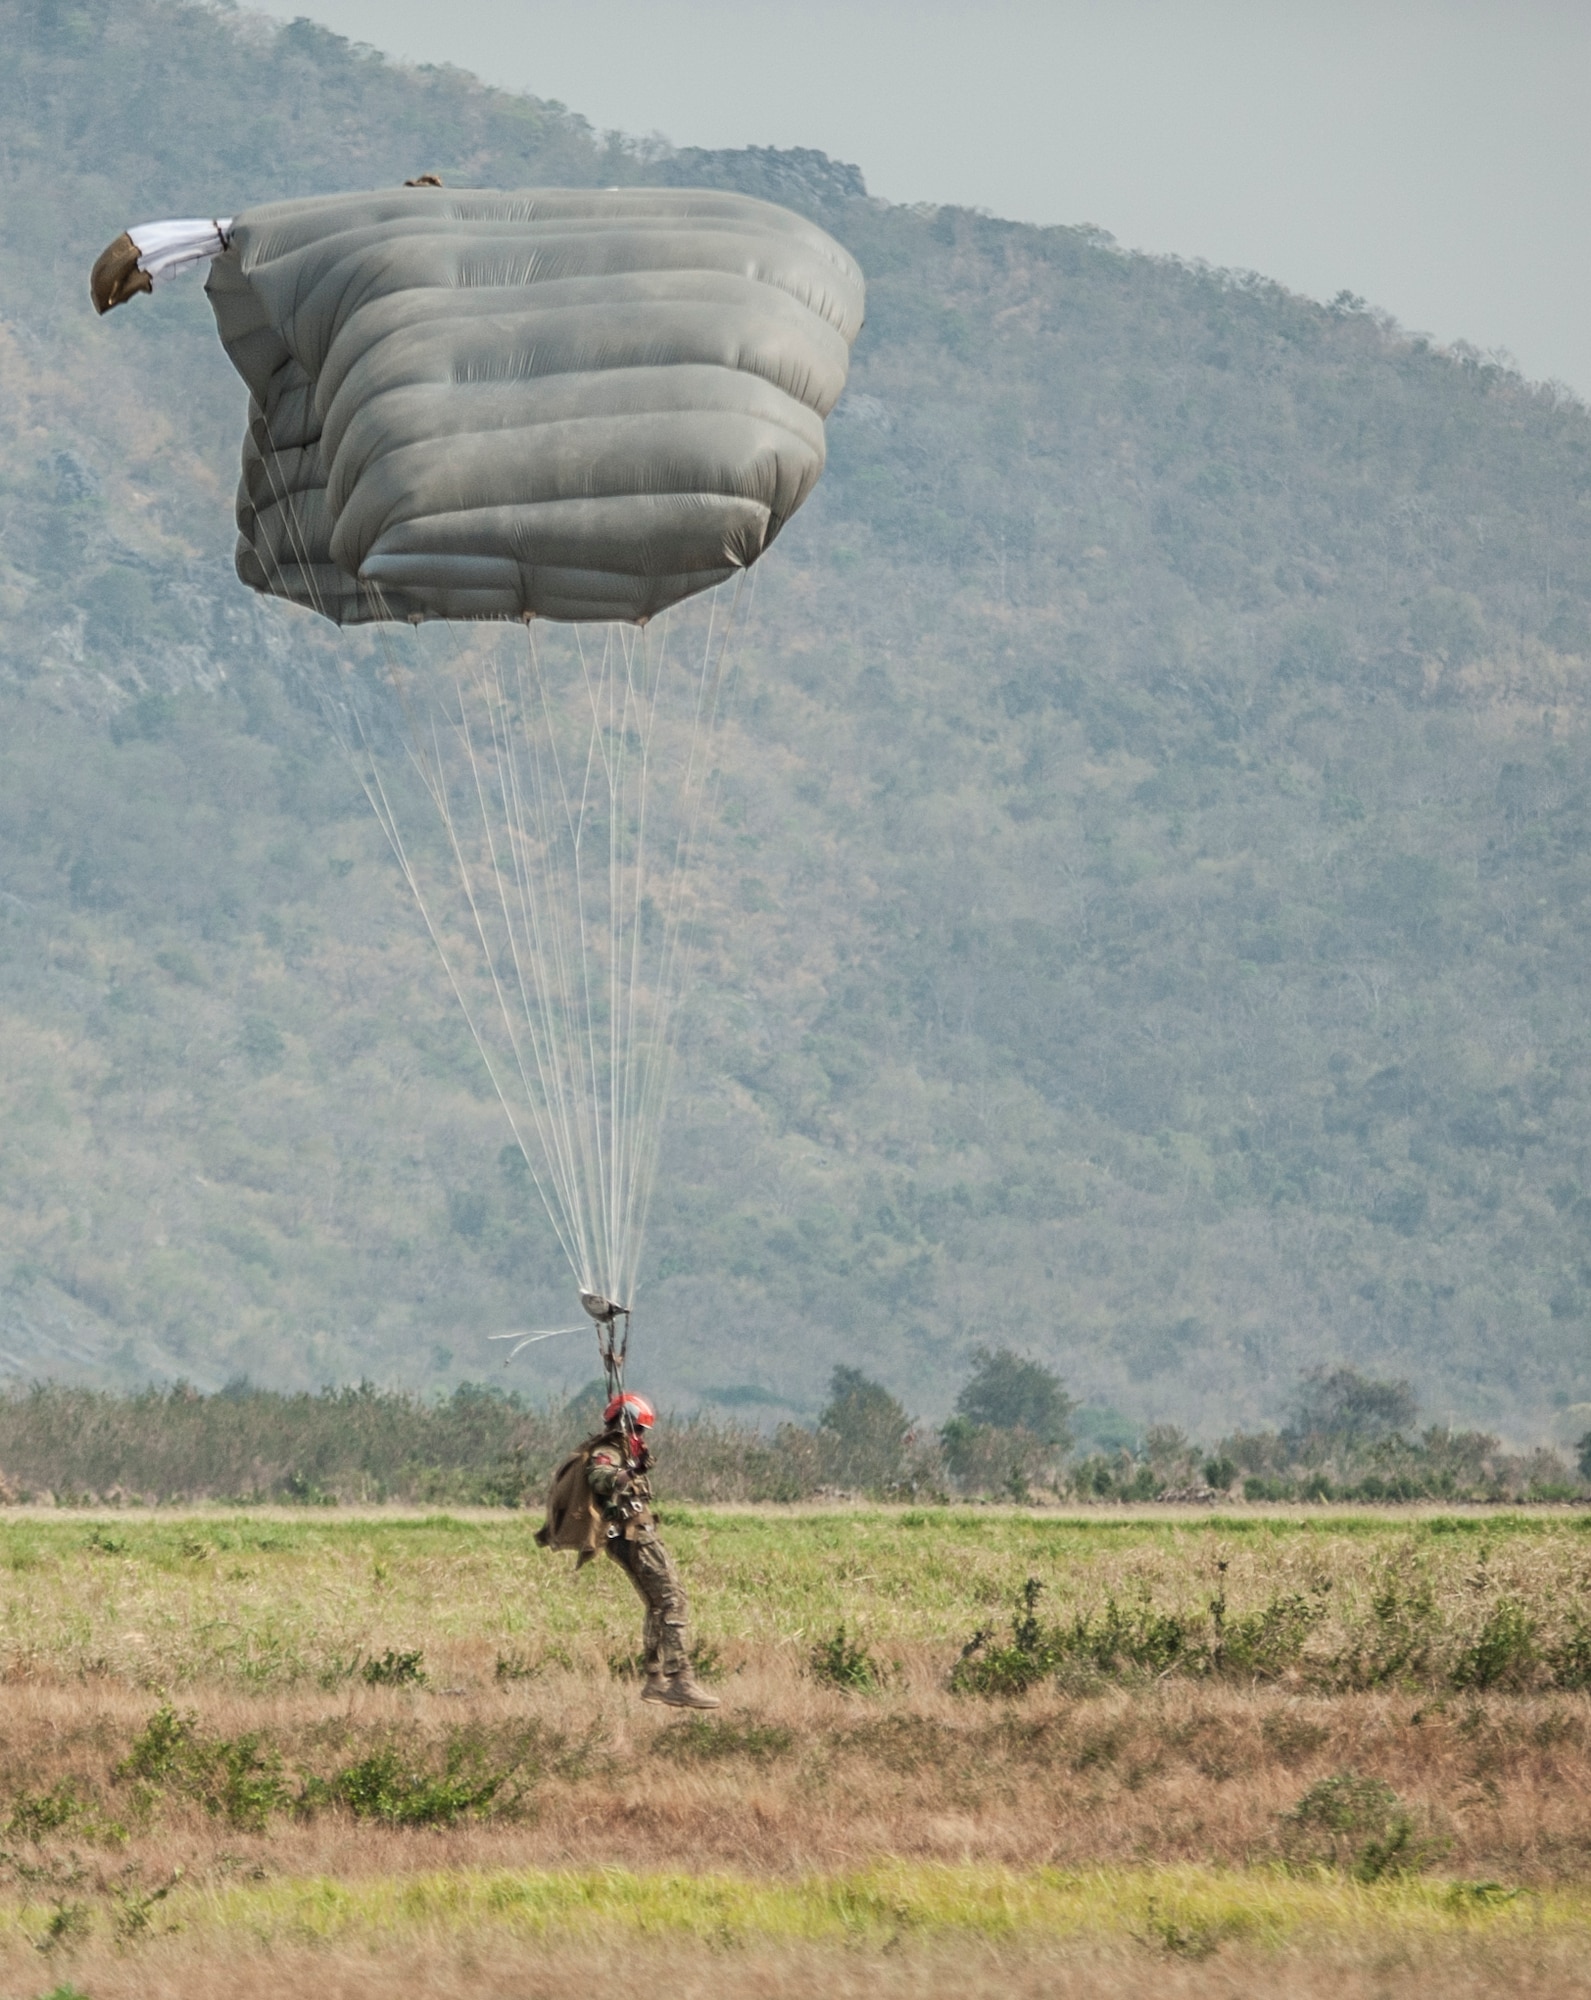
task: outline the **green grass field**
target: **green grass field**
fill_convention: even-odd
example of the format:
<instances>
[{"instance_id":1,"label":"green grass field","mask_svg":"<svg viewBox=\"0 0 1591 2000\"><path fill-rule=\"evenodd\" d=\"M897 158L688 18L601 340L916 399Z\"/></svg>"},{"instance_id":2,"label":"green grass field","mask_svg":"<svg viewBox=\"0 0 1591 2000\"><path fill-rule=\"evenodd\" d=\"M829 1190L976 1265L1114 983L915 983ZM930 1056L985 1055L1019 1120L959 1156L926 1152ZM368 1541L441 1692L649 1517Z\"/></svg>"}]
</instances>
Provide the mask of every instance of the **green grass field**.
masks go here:
<instances>
[{"instance_id":1,"label":"green grass field","mask_svg":"<svg viewBox=\"0 0 1591 2000\"><path fill-rule=\"evenodd\" d=\"M1534 1629L1530 1658L1554 1646L1572 1660L1575 1635L1591 1621L1591 1513L1300 1515L1061 1517L989 1509L771 1513L665 1509L665 1534L695 1597L697 1632L729 1660L783 1655L795 1660L841 1625L882 1657L903 1647L954 1660L971 1634L1007 1623L1027 1579L1037 1579L1046 1620L1096 1616L1106 1604L1178 1618L1193 1635L1219 1595L1228 1624L1290 1603L1305 1677L1390 1623L1410 1640L1409 1657L1382 1677L1420 1679L1475 1644L1499 1606L1517 1606ZM598 1671L633 1639L634 1605L619 1579L601 1570L579 1577L534 1545L532 1516L495 1514L415 1516L295 1512L0 1516L0 1573L10 1574L0 1626L0 1664L9 1676L103 1674L136 1686L178 1689L207 1684L262 1689L335 1684L369 1650L418 1649L443 1673L494 1648L521 1664Z\"/></svg>"}]
</instances>

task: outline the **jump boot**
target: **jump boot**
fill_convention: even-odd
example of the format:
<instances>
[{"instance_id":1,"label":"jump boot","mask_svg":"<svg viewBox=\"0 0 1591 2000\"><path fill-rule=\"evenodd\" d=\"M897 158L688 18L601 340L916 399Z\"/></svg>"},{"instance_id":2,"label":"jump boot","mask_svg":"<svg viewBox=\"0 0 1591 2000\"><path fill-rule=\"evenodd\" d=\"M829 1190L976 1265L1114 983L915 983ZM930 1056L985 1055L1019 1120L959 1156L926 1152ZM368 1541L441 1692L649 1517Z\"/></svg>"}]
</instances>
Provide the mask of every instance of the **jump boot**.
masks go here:
<instances>
[{"instance_id":1,"label":"jump boot","mask_svg":"<svg viewBox=\"0 0 1591 2000\"><path fill-rule=\"evenodd\" d=\"M701 1710L712 1710L721 1707L720 1699L702 1687L688 1671L670 1678L658 1673L648 1675L640 1699L672 1706Z\"/></svg>"}]
</instances>

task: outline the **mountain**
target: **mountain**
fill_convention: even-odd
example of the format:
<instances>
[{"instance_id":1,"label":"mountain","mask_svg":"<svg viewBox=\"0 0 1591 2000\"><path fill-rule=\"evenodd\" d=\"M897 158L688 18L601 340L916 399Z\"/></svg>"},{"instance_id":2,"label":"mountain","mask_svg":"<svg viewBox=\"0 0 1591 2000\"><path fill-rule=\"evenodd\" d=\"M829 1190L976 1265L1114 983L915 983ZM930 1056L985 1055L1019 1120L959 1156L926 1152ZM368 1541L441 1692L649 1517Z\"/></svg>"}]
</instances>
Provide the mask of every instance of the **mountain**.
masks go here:
<instances>
[{"instance_id":1,"label":"mountain","mask_svg":"<svg viewBox=\"0 0 1591 2000\"><path fill-rule=\"evenodd\" d=\"M810 153L680 151L598 135L575 115L447 70L406 69L312 26L157 0L0 0L0 129L8 191L0 237L0 1366L82 1379L451 1384L490 1366L487 1331L566 1322L568 1284L377 828L306 692L311 621L255 602L231 577L231 503L244 406L197 284L94 320L86 269L128 221L440 172L451 185L711 183L771 196L822 220L868 272L869 315L819 491L764 563L705 896L723 918L674 1105L636 1354L656 1394L773 1415L814 1410L837 1361L878 1376L925 1416L943 1415L977 1344L1007 1341L1052 1364L1091 1405L1213 1433L1275 1416L1314 1363L1412 1379L1427 1415L1534 1438L1591 1393L1591 1059L1583 998L1591 952L1591 416L1471 349L1436 350L1348 296L1322 306L1254 276L1124 253L1104 234L873 201L858 171ZM585 1379L590 1356L553 1342L515 1365L533 1392Z\"/></svg>"}]
</instances>

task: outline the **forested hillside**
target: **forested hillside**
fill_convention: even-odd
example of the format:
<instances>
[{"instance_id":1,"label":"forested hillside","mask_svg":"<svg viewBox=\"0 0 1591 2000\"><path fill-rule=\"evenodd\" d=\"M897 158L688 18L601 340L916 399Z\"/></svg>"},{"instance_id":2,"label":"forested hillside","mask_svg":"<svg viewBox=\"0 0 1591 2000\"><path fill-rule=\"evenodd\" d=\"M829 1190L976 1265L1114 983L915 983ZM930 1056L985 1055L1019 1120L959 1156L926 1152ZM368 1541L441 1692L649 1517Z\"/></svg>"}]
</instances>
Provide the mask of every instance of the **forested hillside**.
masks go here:
<instances>
[{"instance_id":1,"label":"forested hillside","mask_svg":"<svg viewBox=\"0 0 1591 2000\"><path fill-rule=\"evenodd\" d=\"M15 1373L446 1386L492 1367L487 1332L566 1321L568 1285L376 827L304 690L310 620L254 601L231 577L231 496L244 407L196 283L95 321L85 295L92 255L130 221L440 172L450 184L715 182L803 207L848 243L869 276L869 313L821 489L762 566L709 898L725 918L677 1097L636 1340L649 1389L773 1416L816 1409L834 1363L856 1364L938 1418L979 1342L1026 1346L1096 1405L1213 1434L1276 1415L1304 1366L1340 1361L1413 1380L1427 1415L1530 1438L1583 1430L1591 1288L1591 1057L1583 997L1591 951L1591 417L1473 352L1437 352L1348 298L1322 307L1255 278L1120 253L1104 235L870 201L858 173L810 154L685 154L600 137L575 116L444 71L407 71L309 26L150 0L0 0L0 605L0 1350ZM589 1358L569 1341L532 1350L516 1379L531 1390L584 1379Z\"/></svg>"}]
</instances>

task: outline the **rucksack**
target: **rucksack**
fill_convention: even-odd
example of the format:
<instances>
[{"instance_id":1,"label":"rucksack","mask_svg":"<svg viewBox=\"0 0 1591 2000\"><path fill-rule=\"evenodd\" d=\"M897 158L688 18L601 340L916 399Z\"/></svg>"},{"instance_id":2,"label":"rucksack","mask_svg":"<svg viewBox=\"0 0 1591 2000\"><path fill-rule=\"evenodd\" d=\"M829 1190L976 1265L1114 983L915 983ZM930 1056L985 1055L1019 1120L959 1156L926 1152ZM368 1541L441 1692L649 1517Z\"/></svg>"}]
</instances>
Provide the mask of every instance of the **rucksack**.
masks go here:
<instances>
[{"instance_id":1,"label":"rucksack","mask_svg":"<svg viewBox=\"0 0 1591 2000\"><path fill-rule=\"evenodd\" d=\"M602 1510L588 1483L587 1470L592 1452L604 1439L603 1434L588 1439L556 1467L548 1493L545 1522L534 1537L542 1547L579 1550L581 1562L592 1559L603 1542Z\"/></svg>"}]
</instances>

